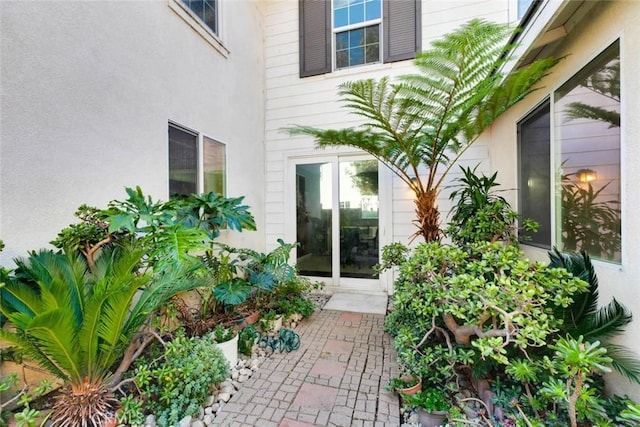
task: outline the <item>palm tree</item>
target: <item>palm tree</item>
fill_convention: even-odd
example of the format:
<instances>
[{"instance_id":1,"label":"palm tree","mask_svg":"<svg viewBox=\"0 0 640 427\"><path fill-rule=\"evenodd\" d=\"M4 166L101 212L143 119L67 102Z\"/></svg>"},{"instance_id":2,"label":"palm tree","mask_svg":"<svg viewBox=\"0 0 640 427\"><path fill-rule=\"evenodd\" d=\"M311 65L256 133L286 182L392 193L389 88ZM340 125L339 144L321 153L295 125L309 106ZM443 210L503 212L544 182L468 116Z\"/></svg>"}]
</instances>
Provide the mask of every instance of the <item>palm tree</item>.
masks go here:
<instances>
[{"instance_id":1,"label":"palm tree","mask_svg":"<svg viewBox=\"0 0 640 427\"><path fill-rule=\"evenodd\" d=\"M327 130L304 126L289 128L291 134L304 134L313 136L318 147L351 146L367 152L387 166L415 192L417 231L414 236L422 236L427 241L438 241L442 235L436 199L445 178L455 163L480 135L500 115L531 92L534 86L558 60L550 58L537 61L506 76L499 70L509 59L509 53L513 46L506 43L507 38L512 32L507 26L474 19L455 31L434 42L431 49L419 54L414 62L420 74L402 75L396 83L385 77L377 81L372 79L343 83L338 91L347 108L366 119L366 123L359 127L334 130ZM426 170L426 177L421 177L422 170Z\"/></svg>"},{"instance_id":2,"label":"palm tree","mask_svg":"<svg viewBox=\"0 0 640 427\"><path fill-rule=\"evenodd\" d=\"M144 333L144 326L155 309L174 295L200 285L179 268L155 273L137 271L143 261L143 251L136 248L116 248L104 247L90 269L86 258L76 251L58 253L46 250L31 253L26 260L18 261L15 277L4 283L4 291L10 298L0 300L0 310L16 329L0 329L0 338L17 346L49 372L64 381L65 387L55 405L52 419L55 426L102 426L118 403L111 392L122 374L141 350L141 344L150 341Z\"/></svg>"}]
</instances>

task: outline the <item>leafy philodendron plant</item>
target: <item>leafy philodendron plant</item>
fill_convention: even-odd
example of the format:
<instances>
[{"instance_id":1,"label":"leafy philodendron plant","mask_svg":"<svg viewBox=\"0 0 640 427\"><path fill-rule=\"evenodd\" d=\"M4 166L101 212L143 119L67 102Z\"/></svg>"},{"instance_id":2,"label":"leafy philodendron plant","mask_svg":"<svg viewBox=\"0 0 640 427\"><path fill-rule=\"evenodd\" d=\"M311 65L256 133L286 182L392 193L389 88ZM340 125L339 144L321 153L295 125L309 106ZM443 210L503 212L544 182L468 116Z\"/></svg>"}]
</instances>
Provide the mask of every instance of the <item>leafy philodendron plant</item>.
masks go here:
<instances>
[{"instance_id":1,"label":"leafy philodendron plant","mask_svg":"<svg viewBox=\"0 0 640 427\"><path fill-rule=\"evenodd\" d=\"M121 242L135 240L144 246L147 253L145 263L162 267L173 266L182 262L195 260L194 252L205 252L209 258L212 251L214 239L218 237L221 228L227 227L234 230L256 230L255 220L248 210L248 206L242 204L243 198L226 198L214 193L194 194L187 196L178 196L166 202L155 201L149 196L145 196L140 187L126 188L127 200L112 200L106 209L100 209L83 205L78 208L76 215L81 221L62 230L52 243L55 247L77 250L83 254L91 268L95 257L103 246Z\"/></svg>"},{"instance_id":2,"label":"leafy philodendron plant","mask_svg":"<svg viewBox=\"0 0 640 427\"><path fill-rule=\"evenodd\" d=\"M419 54L415 60L418 74L403 75L394 83L385 77L377 81L372 79L345 83L340 86L339 93L345 106L352 112L364 118L364 123L359 128L327 129L300 126L289 129L292 134L312 135L319 147L351 146L366 151L389 168L415 192L417 236L421 236L427 241L439 241L442 234L436 199L449 172L456 162L487 128L505 111L528 95L540 79L557 63L556 59L538 60L506 76L499 71L510 58L509 53L513 47L506 42L512 32L507 26L474 19L452 32L433 42L431 49Z\"/></svg>"}]
</instances>

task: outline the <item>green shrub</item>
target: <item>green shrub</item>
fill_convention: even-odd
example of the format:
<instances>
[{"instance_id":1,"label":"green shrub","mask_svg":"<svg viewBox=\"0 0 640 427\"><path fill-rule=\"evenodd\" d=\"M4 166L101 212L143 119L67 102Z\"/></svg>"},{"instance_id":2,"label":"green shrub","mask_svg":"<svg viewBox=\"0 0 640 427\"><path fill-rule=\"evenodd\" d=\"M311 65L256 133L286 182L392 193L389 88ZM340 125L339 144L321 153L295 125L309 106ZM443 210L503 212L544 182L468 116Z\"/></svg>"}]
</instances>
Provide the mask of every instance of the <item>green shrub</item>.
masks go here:
<instances>
[{"instance_id":1,"label":"green shrub","mask_svg":"<svg viewBox=\"0 0 640 427\"><path fill-rule=\"evenodd\" d=\"M167 344L163 357L146 363L142 363L136 368L135 375L136 383L146 401L146 406L148 410L156 415L158 424L162 426L174 425L185 416L196 414L211 392L212 386L221 383L228 375L229 366L221 351L217 348L213 340L205 338L188 338L180 336Z\"/></svg>"}]
</instances>

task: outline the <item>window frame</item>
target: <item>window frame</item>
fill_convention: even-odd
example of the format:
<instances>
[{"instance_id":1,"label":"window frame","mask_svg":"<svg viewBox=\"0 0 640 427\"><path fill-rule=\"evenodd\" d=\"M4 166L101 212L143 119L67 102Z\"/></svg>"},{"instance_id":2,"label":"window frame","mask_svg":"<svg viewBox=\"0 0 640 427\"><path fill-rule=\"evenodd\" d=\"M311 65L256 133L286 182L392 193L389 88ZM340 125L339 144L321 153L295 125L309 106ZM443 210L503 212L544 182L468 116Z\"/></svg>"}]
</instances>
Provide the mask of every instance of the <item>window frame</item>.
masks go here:
<instances>
[{"instance_id":1,"label":"window frame","mask_svg":"<svg viewBox=\"0 0 640 427\"><path fill-rule=\"evenodd\" d=\"M336 71L334 67L334 60L333 13L331 0L298 0L298 28L299 42L298 46L299 62L299 77L304 78L334 73L349 72L349 70L367 66L372 67L379 67L384 64L414 59L422 49L422 0L381 0L380 54L382 55L378 62L360 65L356 67L342 68Z\"/></svg>"},{"instance_id":2,"label":"window frame","mask_svg":"<svg viewBox=\"0 0 640 427\"><path fill-rule=\"evenodd\" d=\"M331 6L330 8L331 12L331 64L332 72L347 70L371 65L382 64L384 59L384 24L383 26L385 8L383 4L385 0L380 0L379 4L380 8L380 17L372 20L366 20L366 16L362 22L350 24L335 28L335 13L334 5L337 0L330 0ZM362 28L366 32L367 27L378 25L378 60L373 62L364 62L360 64L337 68L337 34ZM365 48L365 61L366 59L366 46ZM366 0L363 0L363 4L366 4Z\"/></svg>"},{"instance_id":3,"label":"window frame","mask_svg":"<svg viewBox=\"0 0 640 427\"><path fill-rule=\"evenodd\" d=\"M549 209L549 218L547 219L549 226L548 234L542 238L546 240L542 242L524 239L519 239L520 243L530 246L549 250L553 247L555 232L555 195L552 189L555 188L555 175L553 172L553 155L552 151L553 145L552 137L553 129L553 110L551 96L547 96L530 110L516 122L517 134L517 160L518 200L518 211L523 217L522 219L535 219L528 216L522 212L524 203L522 203L523 193L522 184L523 178L522 157L522 145L527 142L522 141L522 125L529 120L533 119L542 113L547 113L549 119L548 128L549 132L548 137L548 155L547 162L549 173L549 185L547 189L547 201ZM525 234L520 231L520 235Z\"/></svg>"},{"instance_id":4,"label":"window frame","mask_svg":"<svg viewBox=\"0 0 640 427\"><path fill-rule=\"evenodd\" d=\"M229 56L230 50L224 45L225 34L224 32L225 28L222 17L224 9L222 0L215 0L217 5L216 15L217 27L217 32L213 32L190 8L180 0L168 0L168 7L174 12L194 30L199 35L209 44L225 58Z\"/></svg>"},{"instance_id":5,"label":"window frame","mask_svg":"<svg viewBox=\"0 0 640 427\"><path fill-rule=\"evenodd\" d=\"M167 154L169 154L169 147L170 141L168 137L169 131L171 127L192 135L196 138L196 194L200 194L205 192L205 165L204 152L205 138L213 142L220 145L223 150L222 157L223 170L222 183L222 196L226 198L228 177L227 168L227 144L202 132L197 131L189 127L180 124L174 121L169 121L167 128ZM169 155L167 155L167 192L169 197L173 195L170 190L169 181L170 170Z\"/></svg>"},{"instance_id":6,"label":"window frame","mask_svg":"<svg viewBox=\"0 0 640 427\"><path fill-rule=\"evenodd\" d=\"M559 131L557 120L558 110L557 100L561 89L566 88L569 82L577 79L579 75L589 75L588 69L603 58L617 44L618 59L622 62L622 37L618 36L600 46L594 54L584 60L574 73L556 84L544 99L522 116L516 123L516 129L518 136L518 162L517 166L518 186L521 180L519 125L539 112L541 107L547 102L549 103L549 125L550 133L549 137L550 187L550 197L549 201L551 216L550 220L551 228L550 242L552 247L562 247L562 232L561 209L558 205L561 203L560 188L562 184L561 168L562 142L558 135ZM601 257L592 256L593 261L614 267L621 267L625 262L625 253L624 249L625 243L624 228L625 220L624 197L625 179L624 154L624 111L622 99L624 76L621 69L620 82L620 131L618 137L619 161L619 180L620 184L619 201L620 228L619 253L620 259L608 259ZM520 242L527 246L548 249L544 246L525 241ZM517 212L522 213L520 205Z\"/></svg>"}]
</instances>

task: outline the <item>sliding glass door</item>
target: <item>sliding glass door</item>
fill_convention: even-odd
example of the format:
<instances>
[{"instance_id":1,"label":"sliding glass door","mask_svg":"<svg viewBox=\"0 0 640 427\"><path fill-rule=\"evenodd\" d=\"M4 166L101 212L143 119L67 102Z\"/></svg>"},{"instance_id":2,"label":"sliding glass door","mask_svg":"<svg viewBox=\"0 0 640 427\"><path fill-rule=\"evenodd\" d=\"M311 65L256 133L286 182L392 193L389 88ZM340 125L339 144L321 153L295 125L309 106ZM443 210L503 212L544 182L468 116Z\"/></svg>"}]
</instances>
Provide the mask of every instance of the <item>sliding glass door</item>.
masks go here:
<instances>
[{"instance_id":1,"label":"sliding glass door","mask_svg":"<svg viewBox=\"0 0 640 427\"><path fill-rule=\"evenodd\" d=\"M341 157L335 157L325 161L319 162L299 163L295 164L296 210L296 239L300 244L297 250L297 264L300 274L307 276L332 278L341 286L377 286L372 281L378 281L373 268L379 261L379 216L379 177L378 162L372 159Z\"/></svg>"}]
</instances>

